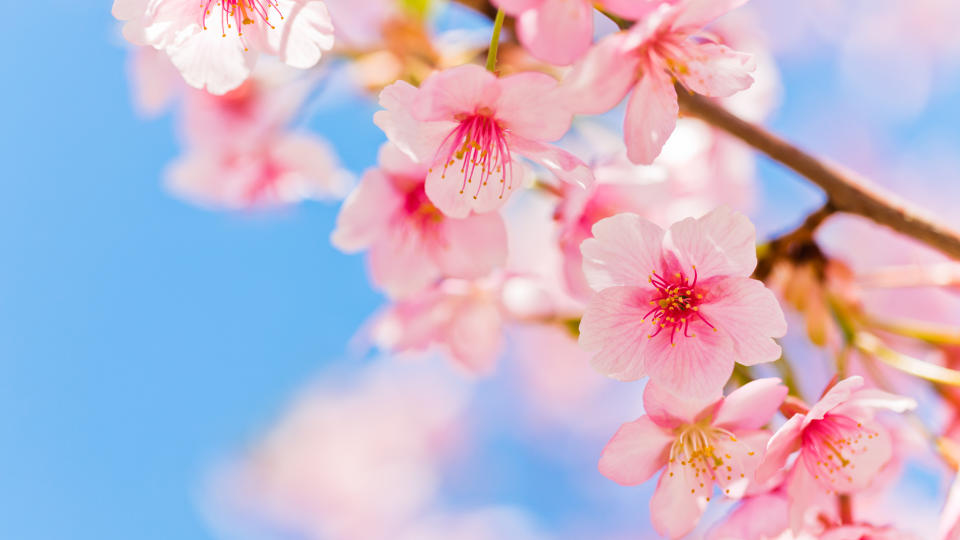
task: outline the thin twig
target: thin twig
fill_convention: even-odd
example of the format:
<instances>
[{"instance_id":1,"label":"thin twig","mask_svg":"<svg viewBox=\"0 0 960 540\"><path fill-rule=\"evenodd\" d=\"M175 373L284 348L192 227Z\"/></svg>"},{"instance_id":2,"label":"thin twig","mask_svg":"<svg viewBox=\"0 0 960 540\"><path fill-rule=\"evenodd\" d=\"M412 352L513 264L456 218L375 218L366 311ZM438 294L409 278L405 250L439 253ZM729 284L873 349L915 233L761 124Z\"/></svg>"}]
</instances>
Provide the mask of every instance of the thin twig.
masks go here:
<instances>
[{"instance_id":1,"label":"thin twig","mask_svg":"<svg viewBox=\"0 0 960 540\"><path fill-rule=\"evenodd\" d=\"M955 259L960 259L960 233L937 223L923 210L916 207L858 175L814 157L761 127L745 121L734 115L715 102L700 95L692 94L683 87L678 87L677 93L682 113L702 120L736 137L815 183L826 192L830 205L838 211L859 215L924 243Z\"/></svg>"}]
</instances>

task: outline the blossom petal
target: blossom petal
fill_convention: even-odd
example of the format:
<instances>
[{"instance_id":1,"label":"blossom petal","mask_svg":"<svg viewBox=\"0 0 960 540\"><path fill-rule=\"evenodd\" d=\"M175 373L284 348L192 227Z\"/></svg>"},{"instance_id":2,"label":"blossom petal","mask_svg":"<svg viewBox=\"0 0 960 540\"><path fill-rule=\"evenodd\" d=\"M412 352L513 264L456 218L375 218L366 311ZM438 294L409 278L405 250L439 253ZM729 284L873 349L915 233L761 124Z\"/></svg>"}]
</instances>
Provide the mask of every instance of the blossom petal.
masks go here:
<instances>
[{"instance_id":1,"label":"blossom petal","mask_svg":"<svg viewBox=\"0 0 960 540\"><path fill-rule=\"evenodd\" d=\"M507 143L512 150L541 165L553 173L559 180L585 188L594 182L593 171L579 159L568 152L553 146L511 135L507 138Z\"/></svg>"},{"instance_id":2,"label":"blossom petal","mask_svg":"<svg viewBox=\"0 0 960 540\"><path fill-rule=\"evenodd\" d=\"M701 279L726 275L749 277L756 266L756 234L755 227L746 216L725 206L720 206L699 219L687 218L672 225L667 234L666 245L677 257L685 273L695 266Z\"/></svg>"},{"instance_id":3,"label":"blossom petal","mask_svg":"<svg viewBox=\"0 0 960 540\"><path fill-rule=\"evenodd\" d=\"M522 179L523 169L520 164L513 162L502 164L506 170L503 178L493 175L473 174L469 167L462 167L458 161L449 167L447 163L434 161L425 180L426 193L431 202L447 216L455 218L466 218L472 211L478 213L492 212L500 208L507 200L519 183L518 179ZM450 155L449 148L441 147L438 152L438 156ZM445 145L453 144L452 140L448 140Z\"/></svg>"},{"instance_id":4,"label":"blossom petal","mask_svg":"<svg viewBox=\"0 0 960 540\"><path fill-rule=\"evenodd\" d=\"M404 81L398 81L381 90L378 103L386 110L377 111L374 115L374 123L382 129L392 143L410 158L418 162L430 163L436 155L439 147L446 136L456 128L457 124L453 121L431 122L422 122L413 117L412 109L419 93L417 88Z\"/></svg>"},{"instance_id":5,"label":"blossom petal","mask_svg":"<svg viewBox=\"0 0 960 540\"><path fill-rule=\"evenodd\" d=\"M585 240L581 245L580 249L583 256L583 268L588 282L593 289L598 291L611 286L631 286L654 290L649 281L651 273L661 268L662 243L665 233L660 227L637 215L628 213L622 213L599 221L593 225L592 231L594 238Z\"/></svg>"},{"instance_id":6,"label":"blossom petal","mask_svg":"<svg viewBox=\"0 0 960 540\"><path fill-rule=\"evenodd\" d=\"M858 421L845 417L835 417L831 415L819 422L827 422L830 426L829 440L824 438L811 437L811 442L806 442L806 435L802 454L803 462L807 469L825 488L841 493L852 493L868 487L884 465L890 461L892 454L892 441L889 433L883 425L875 421L863 419ZM807 444L812 444L815 448L808 448Z\"/></svg>"},{"instance_id":7,"label":"blossom petal","mask_svg":"<svg viewBox=\"0 0 960 540\"><path fill-rule=\"evenodd\" d=\"M676 72L678 78L686 87L695 92L706 96L719 98L728 97L751 86L755 79L749 74L757 68L752 55L732 50L728 47L712 43L690 43L686 48L682 61L684 69Z\"/></svg>"},{"instance_id":8,"label":"blossom petal","mask_svg":"<svg viewBox=\"0 0 960 540\"><path fill-rule=\"evenodd\" d=\"M448 329L448 341L453 358L474 374L487 374L494 368L502 344L502 319L497 306L490 302L480 301L467 301L458 311Z\"/></svg>"},{"instance_id":9,"label":"blossom petal","mask_svg":"<svg viewBox=\"0 0 960 540\"><path fill-rule=\"evenodd\" d=\"M644 353L650 341L647 336L651 325L642 319L649 310L650 292L636 287L611 287L601 291L591 299L581 320L579 343L586 350L595 353L591 364L596 370L610 377L621 380L636 380L646 375Z\"/></svg>"},{"instance_id":10,"label":"blossom petal","mask_svg":"<svg viewBox=\"0 0 960 540\"><path fill-rule=\"evenodd\" d=\"M507 231L502 217L497 212L470 216L464 219L444 218L435 245L431 246L431 250L445 276L472 279L483 277L504 264L507 257Z\"/></svg>"},{"instance_id":11,"label":"blossom petal","mask_svg":"<svg viewBox=\"0 0 960 540\"><path fill-rule=\"evenodd\" d=\"M691 337L684 337L681 329L671 342L671 330L665 330L650 339L645 349L646 363L646 370L653 384L662 385L668 390L676 394L693 397L714 395L724 385L731 375L735 363L730 340L724 333L706 331Z\"/></svg>"},{"instance_id":12,"label":"blossom petal","mask_svg":"<svg viewBox=\"0 0 960 540\"><path fill-rule=\"evenodd\" d=\"M195 88L204 89L212 94L221 95L239 86L249 76L257 57L254 51L244 51L244 46L239 36L227 33L226 37L212 30L202 30L197 26L177 40L177 44L167 49L172 62L180 71L187 83Z\"/></svg>"},{"instance_id":13,"label":"blossom petal","mask_svg":"<svg viewBox=\"0 0 960 540\"><path fill-rule=\"evenodd\" d=\"M673 435L658 426L647 417L643 416L632 422L623 424L603 449L598 467L601 474L622 485L636 485L645 482L667 464L670 446L674 439Z\"/></svg>"},{"instance_id":14,"label":"blossom petal","mask_svg":"<svg viewBox=\"0 0 960 540\"><path fill-rule=\"evenodd\" d=\"M569 65L578 59L590 46L593 36L593 6L588 2L577 0L545 0L537 7L523 12L517 20L517 31L520 41L530 52L536 58L555 65Z\"/></svg>"},{"instance_id":15,"label":"blossom petal","mask_svg":"<svg viewBox=\"0 0 960 540\"><path fill-rule=\"evenodd\" d=\"M541 141L554 141L561 138L571 127L572 113L561 100L556 79L546 74L538 72L524 72L499 79L500 91L494 107L497 120L516 137Z\"/></svg>"},{"instance_id":16,"label":"blossom petal","mask_svg":"<svg viewBox=\"0 0 960 540\"><path fill-rule=\"evenodd\" d=\"M613 108L624 98L636 82L641 58L632 50L626 47L627 34L622 32L605 37L592 47L564 78L561 84L560 92L572 111L579 114L601 114Z\"/></svg>"},{"instance_id":17,"label":"blossom petal","mask_svg":"<svg viewBox=\"0 0 960 540\"><path fill-rule=\"evenodd\" d=\"M804 415L795 414L775 432L768 442L764 455L757 469L755 478L758 483L764 483L772 477L785 466L790 455L800 449Z\"/></svg>"},{"instance_id":18,"label":"blossom petal","mask_svg":"<svg viewBox=\"0 0 960 540\"><path fill-rule=\"evenodd\" d=\"M286 64L299 69L309 69L318 63L323 53L332 49L334 42L334 30L331 18L323 0L275 0L276 7L284 15L280 20L270 19L275 28L271 28L265 24L258 24L266 52L276 55Z\"/></svg>"},{"instance_id":19,"label":"blossom petal","mask_svg":"<svg viewBox=\"0 0 960 540\"><path fill-rule=\"evenodd\" d=\"M670 78L655 66L644 71L628 102L624 124L624 131L628 157L632 162L645 165L651 164L660 153L663 146L675 128L679 112L676 91Z\"/></svg>"},{"instance_id":20,"label":"blossom petal","mask_svg":"<svg viewBox=\"0 0 960 540\"><path fill-rule=\"evenodd\" d=\"M458 114L474 114L478 108L487 107L493 110L500 95L501 87L496 76L482 67L474 64L466 64L434 73L427 78L420 87L420 91L414 104L414 116L423 121L454 120Z\"/></svg>"},{"instance_id":21,"label":"blossom petal","mask_svg":"<svg viewBox=\"0 0 960 540\"><path fill-rule=\"evenodd\" d=\"M679 16L674 20L673 27L677 29L688 27L692 29L697 29L701 28L715 19L740 6L746 3L749 0L689 0L683 4Z\"/></svg>"},{"instance_id":22,"label":"blossom petal","mask_svg":"<svg viewBox=\"0 0 960 540\"><path fill-rule=\"evenodd\" d=\"M669 538L678 538L688 533L696 526L706 507L713 485L712 479L695 476L690 467L682 466L678 463L673 463L662 473L650 502L650 515L652 524L658 533Z\"/></svg>"},{"instance_id":23,"label":"blossom petal","mask_svg":"<svg viewBox=\"0 0 960 540\"><path fill-rule=\"evenodd\" d=\"M823 419L825 415L839 405L847 401L855 391L859 390L864 384L864 379L860 376L851 376L837 383L816 403L811 408L807 414L804 424L809 424L811 421Z\"/></svg>"},{"instance_id":24,"label":"blossom petal","mask_svg":"<svg viewBox=\"0 0 960 540\"><path fill-rule=\"evenodd\" d=\"M337 218L337 225L331 236L331 243L343 252L357 252L370 246L374 241L388 226L389 218L402 201L400 194L396 192L388 178L380 170L372 169L365 174L357 186L344 202Z\"/></svg>"},{"instance_id":25,"label":"blossom petal","mask_svg":"<svg viewBox=\"0 0 960 540\"><path fill-rule=\"evenodd\" d=\"M425 239L413 225L408 223L394 223L387 233L379 238L370 249L369 258L369 265L372 281L381 288L392 298L404 298L421 291L441 277L438 265L428 254Z\"/></svg>"},{"instance_id":26,"label":"blossom petal","mask_svg":"<svg viewBox=\"0 0 960 540\"><path fill-rule=\"evenodd\" d=\"M695 423L701 415L707 415L720 401L722 397L722 388L717 388L714 393L701 396L678 395L650 380L646 385L643 395L644 413L659 426L672 429L682 425Z\"/></svg>"},{"instance_id":27,"label":"blossom petal","mask_svg":"<svg viewBox=\"0 0 960 540\"><path fill-rule=\"evenodd\" d=\"M735 438L722 438L716 441L714 453L719 463L714 469L714 474L717 482L727 497L734 498L741 498L746 492L748 486L754 479L754 475L762 456L763 447L769 438L769 434L762 432L754 432L739 435Z\"/></svg>"},{"instance_id":28,"label":"blossom petal","mask_svg":"<svg viewBox=\"0 0 960 540\"><path fill-rule=\"evenodd\" d=\"M607 11L621 17L636 20L647 15L658 8L661 4L668 3L663 0L599 0L599 4Z\"/></svg>"},{"instance_id":29,"label":"blossom petal","mask_svg":"<svg viewBox=\"0 0 960 540\"><path fill-rule=\"evenodd\" d=\"M730 393L720 404L714 417L713 424L730 430L749 430L758 429L769 423L788 393L788 388L782 384L779 378L765 378L751 381Z\"/></svg>"},{"instance_id":30,"label":"blossom petal","mask_svg":"<svg viewBox=\"0 0 960 540\"><path fill-rule=\"evenodd\" d=\"M787 326L784 315L774 294L761 282L748 278L735 278L719 279L710 283L704 301L699 307L700 313L721 332L730 336L738 353L737 361L745 365L753 365L777 360L781 354L780 346L771 338L785 336Z\"/></svg>"}]
</instances>

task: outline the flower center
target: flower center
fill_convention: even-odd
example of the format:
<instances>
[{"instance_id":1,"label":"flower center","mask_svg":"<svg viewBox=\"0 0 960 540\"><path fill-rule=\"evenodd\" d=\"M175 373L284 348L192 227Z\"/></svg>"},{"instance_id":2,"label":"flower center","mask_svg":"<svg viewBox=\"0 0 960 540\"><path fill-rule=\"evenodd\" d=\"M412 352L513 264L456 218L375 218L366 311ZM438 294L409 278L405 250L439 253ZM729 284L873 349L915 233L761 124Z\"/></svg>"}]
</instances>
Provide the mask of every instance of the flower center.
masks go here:
<instances>
[{"instance_id":1,"label":"flower center","mask_svg":"<svg viewBox=\"0 0 960 540\"><path fill-rule=\"evenodd\" d=\"M444 217L438 208L432 204L426 194L422 181L417 187L407 192L404 204L404 211L408 218L416 221L423 226L436 223L443 221Z\"/></svg>"},{"instance_id":2,"label":"flower center","mask_svg":"<svg viewBox=\"0 0 960 540\"><path fill-rule=\"evenodd\" d=\"M233 29L235 24L239 36L243 36L243 26L255 23L258 19L262 21L272 29L276 27L269 23L270 10L276 11L282 21L283 16L278 7L277 0L201 0L201 26L205 31L208 27L207 20L212 15L212 11L219 9L220 13L220 25L224 38L228 29Z\"/></svg>"},{"instance_id":3,"label":"flower center","mask_svg":"<svg viewBox=\"0 0 960 540\"><path fill-rule=\"evenodd\" d=\"M699 319L714 331L718 330L700 313L699 306L704 296L697 286L698 274L695 266L693 266L693 279L690 283L686 276L679 272L674 273L672 278L661 276L654 270L647 280L658 290L651 302L652 309L643 316L642 323L649 318L656 329L647 337L651 339L666 329L670 329L670 343L674 346L674 339L678 330L682 330L683 336L696 338L696 334L690 333L689 328L692 320Z\"/></svg>"},{"instance_id":4,"label":"flower center","mask_svg":"<svg viewBox=\"0 0 960 540\"><path fill-rule=\"evenodd\" d=\"M836 489L843 486L837 486L837 481L852 483L853 479L851 472L859 455L866 453L871 443L878 433L866 428L854 419L844 415L827 414L823 419L814 421L804 430L802 438L804 460L816 479L828 487Z\"/></svg>"},{"instance_id":5,"label":"flower center","mask_svg":"<svg viewBox=\"0 0 960 540\"><path fill-rule=\"evenodd\" d=\"M734 434L719 427L698 423L685 425L675 429L676 436L670 450L669 463L672 467L678 465L693 473L692 479L698 479L702 488L707 481L717 481L724 485L741 480L745 477L742 467L730 454L729 445L727 450L720 449L724 444L739 443ZM753 455L752 450L749 455Z\"/></svg>"},{"instance_id":6,"label":"flower center","mask_svg":"<svg viewBox=\"0 0 960 540\"><path fill-rule=\"evenodd\" d=\"M496 181L493 188L498 190L498 197L502 199L506 190L512 189L513 175L513 161L505 135L505 131L493 117L493 112L487 108L481 108L475 114L458 116L460 123L446 138L438 151L437 162L442 159L444 164L441 178L445 179L450 172L461 179L460 194L466 193L477 199L483 189L487 188L488 182L492 179Z\"/></svg>"}]
</instances>

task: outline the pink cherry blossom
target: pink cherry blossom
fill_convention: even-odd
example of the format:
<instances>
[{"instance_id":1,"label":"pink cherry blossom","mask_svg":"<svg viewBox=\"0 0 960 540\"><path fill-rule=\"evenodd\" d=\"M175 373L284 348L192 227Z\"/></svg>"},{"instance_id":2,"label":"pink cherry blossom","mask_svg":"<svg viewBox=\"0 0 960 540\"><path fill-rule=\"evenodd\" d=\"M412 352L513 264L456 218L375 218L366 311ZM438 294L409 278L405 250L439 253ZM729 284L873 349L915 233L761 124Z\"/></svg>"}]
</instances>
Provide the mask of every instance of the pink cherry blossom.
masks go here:
<instances>
[{"instance_id":1,"label":"pink cherry blossom","mask_svg":"<svg viewBox=\"0 0 960 540\"><path fill-rule=\"evenodd\" d=\"M192 89L184 93L181 124L187 151L168 168L166 178L169 189L179 196L203 206L234 209L283 205L310 199L329 199L344 196L350 177L339 167L335 154L326 142L311 134L289 130L288 124L302 105L310 86L307 80L291 79L286 67L279 74L264 68L236 89L223 95L215 95Z\"/></svg>"},{"instance_id":2,"label":"pink cherry blossom","mask_svg":"<svg viewBox=\"0 0 960 540\"><path fill-rule=\"evenodd\" d=\"M711 497L716 482L726 495L735 499L743 496L752 478L769 434L761 429L773 416L787 394L787 389L777 378L755 380L734 391L725 398L710 400L694 400L676 397L656 386L648 385L644 393L645 416L622 426L605 447L599 463L599 472L622 485L636 485L644 482L659 470L665 467L650 503L651 517L654 527L660 534L674 538L682 536L694 528Z\"/></svg>"},{"instance_id":3,"label":"pink cherry blossom","mask_svg":"<svg viewBox=\"0 0 960 540\"><path fill-rule=\"evenodd\" d=\"M594 31L594 7L598 6L614 14L625 18L636 19L642 17L657 7L663 0L542 0L491 0L494 4L516 18L517 37L534 57L554 65L568 65L580 58L592 43Z\"/></svg>"},{"instance_id":4,"label":"pink cherry blossom","mask_svg":"<svg viewBox=\"0 0 960 540\"><path fill-rule=\"evenodd\" d=\"M648 375L652 382L682 394L708 395L726 383L736 361L747 366L778 359L781 349L772 338L785 335L787 325L775 296L760 282L749 278L756 264L755 229L746 217L722 206L699 219L689 218L674 224L666 231L637 215L625 213L599 221L593 228L593 238L583 242L584 272L595 293L587 306L580 327L580 344L594 354L593 366L602 373L619 380L635 380Z\"/></svg>"},{"instance_id":5,"label":"pink cherry blossom","mask_svg":"<svg viewBox=\"0 0 960 540\"><path fill-rule=\"evenodd\" d=\"M380 348L394 352L423 351L438 345L455 362L469 372L482 375L492 372L502 347L502 327L504 319L499 295L502 281L499 277L493 276L479 280L446 279L413 297L396 302L377 316L373 323L372 339Z\"/></svg>"},{"instance_id":6,"label":"pink cherry blossom","mask_svg":"<svg viewBox=\"0 0 960 540\"><path fill-rule=\"evenodd\" d=\"M588 167L569 153L543 143L561 138L569 128L572 115L557 97L555 80L546 74L530 72L499 78L477 65L463 65L432 74L419 89L401 81L388 86L380 95L380 103L387 110L376 112L374 119L392 142L417 161L429 164L425 187L428 198L447 216L464 218L472 211L482 213L498 209L522 182L523 170L517 162L517 157L522 156L543 166L562 180L584 186L592 182L593 176Z\"/></svg>"},{"instance_id":7,"label":"pink cherry blossom","mask_svg":"<svg viewBox=\"0 0 960 540\"><path fill-rule=\"evenodd\" d=\"M727 97L750 86L754 79L748 74L755 68L751 56L734 51L709 39L707 35L698 33L702 27L717 17L738 6L747 0L685 0L674 5L664 4L630 29L604 38L581 59L564 81L563 88L571 106L576 113L596 114L610 110L630 92L624 123L624 132L630 160L647 165L655 159L676 125L678 106L674 79L691 91L712 97Z\"/></svg>"},{"instance_id":8,"label":"pink cherry blossom","mask_svg":"<svg viewBox=\"0 0 960 540\"><path fill-rule=\"evenodd\" d=\"M114 0L113 13L118 20L125 21L124 34L133 44L150 46L166 52L189 85L216 94L222 94L239 86L250 74L260 52L275 56L290 66L303 69L312 67L319 61L322 53L333 47L333 28L323 0L168 0Z\"/></svg>"},{"instance_id":9,"label":"pink cherry blossom","mask_svg":"<svg viewBox=\"0 0 960 540\"><path fill-rule=\"evenodd\" d=\"M894 395L872 388L864 388L863 377L853 376L839 382L827 391L822 398L807 411L794 414L771 438L756 476L757 481L762 482L785 467L789 456L799 450L799 455L791 467L786 482L786 491L791 503L790 524L794 531L801 529L806 514L810 508L825 505L836 507L831 493L852 493L867 488L892 456L891 436L886 428L872 417L875 409L885 409L901 412L914 408L917 404L911 399Z\"/></svg>"},{"instance_id":10,"label":"pink cherry blossom","mask_svg":"<svg viewBox=\"0 0 960 540\"><path fill-rule=\"evenodd\" d=\"M462 219L446 217L427 198L424 185L428 167L413 162L394 146L387 144L380 151L380 167L367 172L357 187L344 203L332 238L333 244L345 251L370 250L369 263L373 281L395 297L407 296L422 290L442 277L453 277L471 279L483 277L506 262L507 254L507 234L502 218L496 213L472 215Z\"/></svg>"}]
</instances>

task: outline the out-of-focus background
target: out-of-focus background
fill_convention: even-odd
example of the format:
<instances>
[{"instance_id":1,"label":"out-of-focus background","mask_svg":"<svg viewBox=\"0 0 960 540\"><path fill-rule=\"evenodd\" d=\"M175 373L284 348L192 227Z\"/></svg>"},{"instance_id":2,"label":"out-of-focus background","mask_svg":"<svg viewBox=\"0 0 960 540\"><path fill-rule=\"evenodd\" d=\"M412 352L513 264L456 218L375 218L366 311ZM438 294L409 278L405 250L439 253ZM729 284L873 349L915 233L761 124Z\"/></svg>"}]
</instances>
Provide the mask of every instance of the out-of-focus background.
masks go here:
<instances>
[{"instance_id":1,"label":"out-of-focus background","mask_svg":"<svg viewBox=\"0 0 960 540\"><path fill-rule=\"evenodd\" d=\"M303 534L237 518L214 501L229 500L240 488L228 480L231 462L268 429L312 383L335 395L358 389L388 393L403 371L367 374L377 355L350 344L383 299L369 287L361 257L341 255L328 243L338 205L312 202L282 211L231 213L196 208L169 195L159 179L178 149L170 114L146 121L135 114L127 74L129 52L106 5L41 0L11 5L0 40L3 116L0 122L0 244L5 261L0 266L0 539L84 539L301 538ZM781 102L768 122L772 129L812 150L866 173L957 223L960 104L960 8L952 1L789 2L754 0L742 15L765 34L782 76ZM537 357L549 349L511 345L497 375L464 391L463 375L440 367L441 385L453 394L425 408L447 408L457 420L431 418L423 422L456 424L438 479L421 470L376 479L370 493L405 498L392 480L431 484L419 509L430 516L420 526L449 529L448 523L500 523L500 537L632 537L649 533L646 506L653 484L625 489L601 477L594 467L601 447L619 424L639 416L641 384L615 386L602 413L554 410L553 423L542 421L539 411L524 413L517 379L525 367L515 356ZM356 173L373 164L382 135L369 120L377 105L335 86L311 114L308 127L330 139L347 167ZM817 192L774 164L760 160L760 191L752 213L763 236L788 228L820 201ZM917 522L935 519L944 489L937 469L910 466L898 487L900 499L917 505ZM340 405L343 434L335 425L325 436L352 442L351 427L375 417L351 404ZM582 435L569 445L571 430Z\"/></svg>"}]
</instances>

